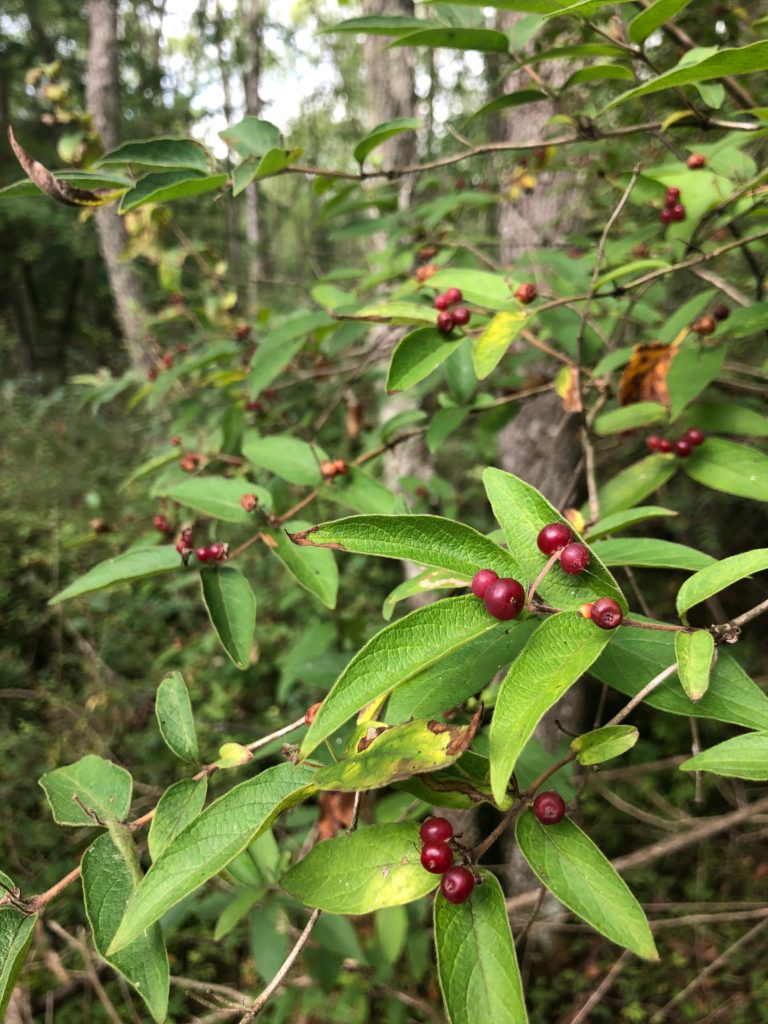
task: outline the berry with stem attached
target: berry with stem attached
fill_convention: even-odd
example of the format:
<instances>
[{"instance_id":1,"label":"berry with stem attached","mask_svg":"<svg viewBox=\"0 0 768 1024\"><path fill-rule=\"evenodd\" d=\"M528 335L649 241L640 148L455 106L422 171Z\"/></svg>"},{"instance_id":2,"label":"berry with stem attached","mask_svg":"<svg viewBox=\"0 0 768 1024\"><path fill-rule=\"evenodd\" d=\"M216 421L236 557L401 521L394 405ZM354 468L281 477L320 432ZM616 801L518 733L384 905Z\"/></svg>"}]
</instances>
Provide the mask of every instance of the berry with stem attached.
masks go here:
<instances>
[{"instance_id":1,"label":"berry with stem attached","mask_svg":"<svg viewBox=\"0 0 768 1024\"><path fill-rule=\"evenodd\" d=\"M692 451L692 447L691 443L683 438L675 442L674 447L674 452L677 457L681 458L685 458L689 457Z\"/></svg>"},{"instance_id":2,"label":"berry with stem attached","mask_svg":"<svg viewBox=\"0 0 768 1024\"><path fill-rule=\"evenodd\" d=\"M453 331L455 324L454 317L449 311L444 310L438 313L436 325L438 330L442 333L448 335Z\"/></svg>"},{"instance_id":3,"label":"berry with stem attached","mask_svg":"<svg viewBox=\"0 0 768 1024\"><path fill-rule=\"evenodd\" d=\"M542 528L537 537L537 545L540 551L547 556L551 555L556 551L563 548L573 541L573 534L570 528L564 524L560 523L552 523Z\"/></svg>"},{"instance_id":4,"label":"berry with stem attached","mask_svg":"<svg viewBox=\"0 0 768 1024\"><path fill-rule=\"evenodd\" d=\"M451 824L447 819L440 817L435 817L427 819L421 826L419 834L423 843L447 843L453 836L453 828Z\"/></svg>"},{"instance_id":5,"label":"berry with stem attached","mask_svg":"<svg viewBox=\"0 0 768 1024\"><path fill-rule=\"evenodd\" d=\"M490 569L480 569L474 576L471 583L471 587L472 591L478 598L482 599L490 585L499 579L498 574Z\"/></svg>"},{"instance_id":6,"label":"berry with stem attached","mask_svg":"<svg viewBox=\"0 0 768 1024\"><path fill-rule=\"evenodd\" d=\"M617 628L623 620L623 613L616 601L609 597L603 597L593 603L592 608L591 620L601 629L608 630Z\"/></svg>"},{"instance_id":7,"label":"berry with stem attached","mask_svg":"<svg viewBox=\"0 0 768 1024\"><path fill-rule=\"evenodd\" d=\"M692 427L687 430L683 436L683 439L687 441L690 445L695 446L701 445L705 439L705 434L699 427Z\"/></svg>"},{"instance_id":8,"label":"berry with stem attached","mask_svg":"<svg viewBox=\"0 0 768 1024\"><path fill-rule=\"evenodd\" d=\"M450 847L446 842L428 842L423 847L421 853L421 861L422 865L428 872L436 874L444 874L451 866L453 862L453 852Z\"/></svg>"},{"instance_id":9,"label":"berry with stem attached","mask_svg":"<svg viewBox=\"0 0 768 1024\"><path fill-rule=\"evenodd\" d=\"M525 601L525 590L518 581L511 578L499 578L486 589L483 600L487 611L494 617L504 621L516 618L522 609Z\"/></svg>"},{"instance_id":10,"label":"berry with stem attached","mask_svg":"<svg viewBox=\"0 0 768 1024\"><path fill-rule=\"evenodd\" d=\"M464 903L470 896L475 886L475 878L471 871L465 866L458 866L449 869L443 876L440 887L443 897L449 902L455 904Z\"/></svg>"},{"instance_id":11,"label":"berry with stem attached","mask_svg":"<svg viewBox=\"0 0 768 1024\"><path fill-rule=\"evenodd\" d=\"M665 200L665 207L672 207L679 202L681 193L679 188L673 187L669 187L666 189Z\"/></svg>"},{"instance_id":12,"label":"berry with stem attached","mask_svg":"<svg viewBox=\"0 0 768 1024\"><path fill-rule=\"evenodd\" d=\"M588 549L585 545L575 542L567 545L562 551L560 557L560 564L562 569L567 573L571 575L575 575L584 571L588 566L590 559L590 554Z\"/></svg>"},{"instance_id":13,"label":"berry with stem attached","mask_svg":"<svg viewBox=\"0 0 768 1024\"><path fill-rule=\"evenodd\" d=\"M557 824L564 818L566 809L564 799L555 791L548 791L539 794L534 800L532 809L534 814L541 824L548 826Z\"/></svg>"}]
</instances>

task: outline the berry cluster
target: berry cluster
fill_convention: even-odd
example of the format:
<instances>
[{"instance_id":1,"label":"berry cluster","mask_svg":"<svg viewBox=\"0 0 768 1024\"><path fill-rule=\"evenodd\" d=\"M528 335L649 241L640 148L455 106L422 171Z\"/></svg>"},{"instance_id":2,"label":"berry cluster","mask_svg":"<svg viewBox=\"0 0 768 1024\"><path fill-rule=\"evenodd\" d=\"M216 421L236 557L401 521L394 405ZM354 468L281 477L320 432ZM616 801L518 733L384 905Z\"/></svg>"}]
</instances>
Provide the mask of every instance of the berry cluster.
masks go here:
<instances>
[{"instance_id":1,"label":"berry cluster","mask_svg":"<svg viewBox=\"0 0 768 1024\"><path fill-rule=\"evenodd\" d=\"M532 283L523 283L516 289L515 296L521 304L526 305L531 303L536 299L538 294L536 286Z\"/></svg>"},{"instance_id":2,"label":"berry cluster","mask_svg":"<svg viewBox=\"0 0 768 1024\"><path fill-rule=\"evenodd\" d=\"M153 523L154 528L164 535L169 536L174 532L174 527L168 521L164 515L159 514L154 516Z\"/></svg>"},{"instance_id":3,"label":"berry cluster","mask_svg":"<svg viewBox=\"0 0 768 1024\"><path fill-rule=\"evenodd\" d=\"M229 549L228 544L219 541L215 542L209 547L202 546L196 549L194 547L194 532L192 527L186 527L181 531L179 539L176 544L176 550L181 555L183 563L186 567L193 552L198 561L204 564L209 563L217 564L227 560Z\"/></svg>"},{"instance_id":4,"label":"berry cluster","mask_svg":"<svg viewBox=\"0 0 768 1024\"><path fill-rule=\"evenodd\" d=\"M453 829L447 818L429 818L420 828L420 837L422 841L421 860L422 866L430 873L442 875L440 889L443 896L448 902L456 904L464 903L470 896L476 883L475 877L470 869L463 865L453 866L454 849L451 843L453 839Z\"/></svg>"},{"instance_id":5,"label":"berry cluster","mask_svg":"<svg viewBox=\"0 0 768 1024\"><path fill-rule=\"evenodd\" d=\"M335 460L323 460L320 465L321 474L323 479L330 480L334 479L337 475L345 475L348 471L348 465L342 458Z\"/></svg>"},{"instance_id":6,"label":"berry cluster","mask_svg":"<svg viewBox=\"0 0 768 1024\"><path fill-rule=\"evenodd\" d=\"M555 791L548 791L538 794L533 802L532 809L534 814L541 824L547 826L559 823L565 815L565 803L562 797Z\"/></svg>"},{"instance_id":7,"label":"berry cluster","mask_svg":"<svg viewBox=\"0 0 768 1024\"><path fill-rule=\"evenodd\" d=\"M694 322L691 326L691 330L700 335L710 335L716 330L717 322L721 322L727 319L730 315L730 309L726 304L722 303L716 306L712 311L712 315L704 315L698 318Z\"/></svg>"},{"instance_id":8,"label":"berry cluster","mask_svg":"<svg viewBox=\"0 0 768 1024\"><path fill-rule=\"evenodd\" d=\"M680 189L673 187L669 187L666 191L664 207L660 213L659 218L662 223L666 225L675 221L681 221L685 219L686 215L685 207L680 201Z\"/></svg>"},{"instance_id":9,"label":"berry cluster","mask_svg":"<svg viewBox=\"0 0 768 1024\"><path fill-rule=\"evenodd\" d=\"M701 445L705 439L705 433L698 427L690 427L682 437L675 442L657 435L650 435L646 440L646 444L650 451L662 453L672 453L681 458L689 457L694 447Z\"/></svg>"},{"instance_id":10,"label":"berry cluster","mask_svg":"<svg viewBox=\"0 0 768 1024\"><path fill-rule=\"evenodd\" d=\"M471 317L470 311L466 307L458 305L464 299L461 290L452 286L443 293L437 295L434 300L434 307L439 311L437 319L437 329L444 334L451 334L455 326L466 327ZM458 308L451 309L454 305Z\"/></svg>"}]
</instances>

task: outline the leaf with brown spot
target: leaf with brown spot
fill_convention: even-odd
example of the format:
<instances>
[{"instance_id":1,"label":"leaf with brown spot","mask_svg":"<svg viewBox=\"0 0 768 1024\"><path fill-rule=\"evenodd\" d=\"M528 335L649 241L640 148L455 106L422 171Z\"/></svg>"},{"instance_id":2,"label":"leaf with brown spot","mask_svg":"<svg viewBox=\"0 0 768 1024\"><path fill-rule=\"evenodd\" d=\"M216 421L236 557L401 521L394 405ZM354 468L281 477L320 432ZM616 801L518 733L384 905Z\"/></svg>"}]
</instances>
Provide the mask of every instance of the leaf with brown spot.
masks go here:
<instances>
[{"instance_id":1,"label":"leaf with brown spot","mask_svg":"<svg viewBox=\"0 0 768 1024\"><path fill-rule=\"evenodd\" d=\"M106 188L87 190L77 188L58 178L42 164L30 156L16 140L11 126L8 126L8 135L11 147L24 172L36 187L56 201L69 207L91 207L104 205L119 198L127 190L123 188L112 189Z\"/></svg>"},{"instance_id":2,"label":"leaf with brown spot","mask_svg":"<svg viewBox=\"0 0 768 1024\"><path fill-rule=\"evenodd\" d=\"M577 367L565 365L560 368L555 378L555 391L562 400L564 411L569 412L581 412L583 408L579 383L579 371Z\"/></svg>"},{"instance_id":3,"label":"leaf with brown spot","mask_svg":"<svg viewBox=\"0 0 768 1024\"><path fill-rule=\"evenodd\" d=\"M449 767L469 746L481 721L483 710L480 706L470 722L465 725L452 725L421 719L394 726L373 737L365 736L354 753L343 759L320 770L314 778L318 789L348 792L380 788L396 781Z\"/></svg>"},{"instance_id":4,"label":"leaf with brown spot","mask_svg":"<svg viewBox=\"0 0 768 1024\"><path fill-rule=\"evenodd\" d=\"M630 360L621 378L619 386L619 404L623 406L642 401L651 401L658 402L668 407L670 402L666 381L671 363L688 331L686 327L671 344L655 342L635 346Z\"/></svg>"}]
</instances>

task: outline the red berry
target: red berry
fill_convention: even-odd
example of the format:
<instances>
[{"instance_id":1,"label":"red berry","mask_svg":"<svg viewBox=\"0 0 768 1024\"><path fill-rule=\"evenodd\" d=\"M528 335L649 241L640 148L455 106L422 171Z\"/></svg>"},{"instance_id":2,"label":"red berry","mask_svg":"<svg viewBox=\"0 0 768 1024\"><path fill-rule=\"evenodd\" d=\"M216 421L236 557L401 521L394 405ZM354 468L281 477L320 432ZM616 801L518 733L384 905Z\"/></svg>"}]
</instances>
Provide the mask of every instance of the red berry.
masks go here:
<instances>
[{"instance_id":1,"label":"red berry","mask_svg":"<svg viewBox=\"0 0 768 1024\"><path fill-rule=\"evenodd\" d=\"M573 540L573 534L570 528L564 524L560 523L552 523L541 529L537 537L537 545L540 551L547 556L551 555L556 551L563 548Z\"/></svg>"},{"instance_id":2,"label":"red berry","mask_svg":"<svg viewBox=\"0 0 768 1024\"><path fill-rule=\"evenodd\" d=\"M691 327L692 331L701 335L710 335L716 330L716 323L713 317L705 315L697 319Z\"/></svg>"},{"instance_id":3,"label":"red berry","mask_svg":"<svg viewBox=\"0 0 768 1024\"><path fill-rule=\"evenodd\" d=\"M680 189L675 187L668 187L665 196L665 207L672 207L677 204L680 198Z\"/></svg>"},{"instance_id":4,"label":"red berry","mask_svg":"<svg viewBox=\"0 0 768 1024\"><path fill-rule=\"evenodd\" d=\"M659 219L662 223L666 225L671 223L675 219L671 208L666 208L661 210L659 215Z\"/></svg>"},{"instance_id":5,"label":"red berry","mask_svg":"<svg viewBox=\"0 0 768 1024\"><path fill-rule=\"evenodd\" d=\"M193 546L194 531L192 527L187 527L182 530L180 536L180 542L190 548Z\"/></svg>"},{"instance_id":6,"label":"red berry","mask_svg":"<svg viewBox=\"0 0 768 1024\"><path fill-rule=\"evenodd\" d=\"M175 547L177 551L180 555L185 556L189 554L191 550L189 546L182 540L180 540L176 543Z\"/></svg>"},{"instance_id":7,"label":"red berry","mask_svg":"<svg viewBox=\"0 0 768 1024\"><path fill-rule=\"evenodd\" d=\"M450 312L442 311L438 313L437 322L437 329L444 334L450 334L453 330L455 323L453 316Z\"/></svg>"},{"instance_id":8,"label":"red berry","mask_svg":"<svg viewBox=\"0 0 768 1024\"><path fill-rule=\"evenodd\" d=\"M149 368L146 372L146 376L149 381L154 381L157 376L157 370L153 368Z\"/></svg>"},{"instance_id":9,"label":"red berry","mask_svg":"<svg viewBox=\"0 0 768 1024\"><path fill-rule=\"evenodd\" d=\"M494 617L501 620L509 620L517 617L522 609L525 601L525 592L522 586L518 581L511 578L500 578L489 585L485 592L483 600L487 611Z\"/></svg>"},{"instance_id":10,"label":"red berry","mask_svg":"<svg viewBox=\"0 0 768 1024\"><path fill-rule=\"evenodd\" d=\"M700 428L695 427L691 427L684 434L683 439L693 446L697 446L703 443L706 435L704 433Z\"/></svg>"},{"instance_id":11,"label":"red berry","mask_svg":"<svg viewBox=\"0 0 768 1024\"><path fill-rule=\"evenodd\" d=\"M670 209L672 221L681 221L686 219L686 209L684 205L680 203L677 203Z\"/></svg>"},{"instance_id":12,"label":"red berry","mask_svg":"<svg viewBox=\"0 0 768 1024\"><path fill-rule=\"evenodd\" d=\"M174 435L171 439L171 445L177 447L182 444L182 438L178 435Z\"/></svg>"},{"instance_id":13,"label":"red berry","mask_svg":"<svg viewBox=\"0 0 768 1024\"><path fill-rule=\"evenodd\" d=\"M489 569L481 569L474 575L471 585L472 592L479 598L483 598L489 586L499 579L498 574Z\"/></svg>"},{"instance_id":14,"label":"red berry","mask_svg":"<svg viewBox=\"0 0 768 1024\"><path fill-rule=\"evenodd\" d=\"M421 854L421 861L422 865L428 872L436 874L444 874L451 866L453 862L453 852L446 842L429 842L424 845Z\"/></svg>"},{"instance_id":15,"label":"red berry","mask_svg":"<svg viewBox=\"0 0 768 1024\"><path fill-rule=\"evenodd\" d=\"M584 545L576 542L568 544L562 551L560 557L560 565L565 572L572 575L578 574L582 572L587 568L590 558L590 554L588 548Z\"/></svg>"},{"instance_id":16,"label":"red berry","mask_svg":"<svg viewBox=\"0 0 768 1024\"><path fill-rule=\"evenodd\" d=\"M153 524L154 528L163 533L168 533L172 531L166 518L160 514L153 517Z\"/></svg>"},{"instance_id":17,"label":"red berry","mask_svg":"<svg viewBox=\"0 0 768 1024\"><path fill-rule=\"evenodd\" d=\"M423 843L445 843L453 837L453 829L451 824L447 819L440 817L434 817L426 820L421 826L419 834Z\"/></svg>"},{"instance_id":18,"label":"red berry","mask_svg":"<svg viewBox=\"0 0 768 1024\"><path fill-rule=\"evenodd\" d=\"M461 306L453 310L452 314L454 322L457 326L465 326L469 321L471 317L470 311L465 307Z\"/></svg>"},{"instance_id":19,"label":"red berry","mask_svg":"<svg viewBox=\"0 0 768 1024\"><path fill-rule=\"evenodd\" d=\"M240 501L241 506L244 510L249 512L254 510L259 503L256 495L252 493L247 493L242 495Z\"/></svg>"},{"instance_id":20,"label":"red berry","mask_svg":"<svg viewBox=\"0 0 768 1024\"><path fill-rule=\"evenodd\" d=\"M675 455L681 458L685 458L689 457L692 451L692 446L690 442L683 438L675 442L674 447L674 451Z\"/></svg>"},{"instance_id":21,"label":"red berry","mask_svg":"<svg viewBox=\"0 0 768 1024\"><path fill-rule=\"evenodd\" d=\"M565 815L565 803L562 797L555 791L548 791L538 795L533 802L533 812L541 824L546 825L553 825L559 823Z\"/></svg>"},{"instance_id":22,"label":"red berry","mask_svg":"<svg viewBox=\"0 0 768 1024\"><path fill-rule=\"evenodd\" d=\"M522 283L515 292L515 295L519 302L525 305L529 304L535 300L538 294L536 286L532 283Z\"/></svg>"},{"instance_id":23,"label":"red berry","mask_svg":"<svg viewBox=\"0 0 768 1024\"><path fill-rule=\"evenodd\" d=\"M700 169L706 166L706 158L703 154L695 153L689 156L687 160L687 167L690 169Z\"/></svg>"},{"instance_id":24,"label":"red berry","mask_svg":"<svg viewBox=\"0 0 768 1024\"><path fill-rule=\"evenodd\" d=\"M725 303L718 304L711 313L716 321L725 321L730 315L730 309Z\"/></svg>"},{"instance_id":25,"label":"red berry","mask_svg":"<svg viewBox=\"0 0 768 1024\"><path fill-rule=\"evenodd\" d=\"M664 438L660 440L658 451L662 453L668 453L672 452L673 448L673 443L668 439Z\"/></svg>"},{"instance_id":26,"label":"red berry","mask_svg":"<svg viewBox=\"0 0 768 1024\"><path fill-rule=\"evenodd\" d=\"M305 714L304 720L307 725L311 725L314 721L321 706L321 702L317 702L308 708Z\"/></svg>"},{"instance_id":27,"label":"red berry","mask_svg":"<svg viewBox=\"0 0 768 1024\"><path fill-rule=\"evenodd\" d=\"M210 546L210 556L212 561L219 562L225 560L228 554L228 544L220 542L216 542Z\"/></svg>"},{"instance_id":28,"label":"red berry","mask_svg":"<svg viewBox=\"0 0 768 1024\"><path fill-rule=\"evenodd\" d=\"M592 609L592 621L600 628L606 630L617 628L621 623L623 619L623 614L620 607L614 599L607 597L603 597L594 602Z\"/></svg>"},{"instance_id":29,"label":"red berry","mask_svg":"<svg viewBox=\"0 0 768 1024\"><path fill-rule=\"evenodd\" d=\"M443 293L436 296L433 304L435 308L442 311L447 309L450 303L447 297L447 293Z\"/></svg>"},{"instance_id":30,"label":"red berry","mask_svg":"<svg viewBox=\"0 0 768 1024\"><path fill-rule=\"evenodd\" d=\"M653 452L659 451L663 439L657 435L650 435L646 440L646 444L649 450Z\"/></svg>"},{"instance_id":31,"label":"red berry","mask_svg":"<svg viewBox=\"0 0 768 1024\"><path fill-rule=\"evenodd\" d=\"M449 869L443 876L440 887L443 897L449 902L455 904L461 904L469 898L475 886L475 878L471 871L463 866L458 866Z\"/></svg>"},{"instance_id":32,"label":"red berry","mask_svg":"<svg viewBox=\"0 0 768 1024\"><path fill-rule=\"evenodd\" d=\"M211 551L208 547L198 547L195 552L195 556L198 561L204 563L208 562L212 560L212 556Z\"/></svg>"},{"instance_id":33,"label":"red berry","mask_svg":"<svg viewBox=\"0 0 768 1024\"><path fill-rule=\"evenodd\" d=\"M462 302L463 298L463 294L459 288L451 287L445 292L445 296L449 305L453 305Z\"/></svg>"}]
</instances>

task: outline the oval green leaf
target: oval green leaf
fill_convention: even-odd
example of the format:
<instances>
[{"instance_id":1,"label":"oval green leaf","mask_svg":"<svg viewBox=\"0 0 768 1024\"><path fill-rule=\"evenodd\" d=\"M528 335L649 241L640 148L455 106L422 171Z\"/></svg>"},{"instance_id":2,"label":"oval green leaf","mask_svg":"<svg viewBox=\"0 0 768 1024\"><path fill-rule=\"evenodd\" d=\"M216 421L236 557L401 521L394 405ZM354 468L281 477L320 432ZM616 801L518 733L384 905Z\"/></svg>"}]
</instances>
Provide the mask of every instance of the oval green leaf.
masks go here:
<instances>
[{"instance_id":1,"label":"oval green leaf","mask_svg":"<svg viewBox=\"0 0 768 1024\"><path fill-rule=\"evenodd\" d=\"M388 140L406 131L415 131L421 127L421 122L413 118L398 118L380 124L358 143L353 152L355 160L362 165L369 154Z\"/></svg>"},{"instance_id":2,"label":"oval green leaf","mask_svg":"<svg viewBox=\"0 0 768 1024\"><path fill-rule=\"evenodd\" d=\"M221 521L244 524L254 524L254 513L246 511L241 504L241 499L244 494L255 494L262 509L267 512L271 511L272 501L270 493L265 489L243 479L236 480L215 476L198 476L167 487L163 492L165 496L188 508Z\"/></svg>"},{"instance_id":3,"label":"oval green leaf","mask_svg":"<svg viewBox=\"0 0 768 1024\"><path fill-rule=\"evenodd\" d=\"M386 388L390 393L409 389L429 375L453 353L464 336L460 336L455 340L450 340L435 328L425 327L411 332L404 336L395 349L389 367Z\"/></svg>"},{"instance_id":4,"label":"oval green leaf","mask_svg":"<svg viewBox=\"0 0 768 1024\"><path fill-rule=\"evenodd\" d=\"M706 771L723 776L754 781L768 781L768 731L750 733L735 737L706 750L682 763L679 769L685 771Z\"/></svg>"},{"instance_id":5,"label":"oval green leaf","mask_svg":"<svg viewBox=\"0 0 768 1024\"><path fill-rule=\"evenodd\" d=\"M713 635L705 630L697 630L691 633L675 633L675 655L678 667L678 676L682 686L691 701L699 701L708 689L715 651Z\"/></svg>"},{"instance_id":6,"label":"oval green leaf","mask_svg":"<svg viewBox=\"0 0 768 1024\"><path fill-rule=\"evenodd\" d=\"M249 462L255 466L268 470L289 483L306 486L315 486L321 482L320 463L325 456L322 450L290 435L281 435L261 436L248 431L242 446L243 454Z\"/></svg>"},{"instance_id":7,"label":"oval green leaf","mask_svg":"<svg viewBox=\"0 0 768 1024\"><path fill-rule=\"evenodd\" d=\"M387 622L391 619L396 605L401 601L436 590L464 588L468 587L471 581L470 576L463 576L440 569L428 569L416 576L406 580L391 591L385 600L382 609L382 616Z\"/></svg>"},{"instance_id":8,"label":"oval green leaf","mask_svg":"<svg viewBox=\"0 0 768 1024\"><path fill-rule=\"evenodd\" d=\"M124 821L128 816L132 795L132 778L127 770L112 762L95 755L86 755L75 763L55 769L43 775L38 782L45 793L52 811L54 819L59 825L94 826L111 820ZM88 810L94 812L96 818L89 814Z\"/></svg>"},{"instance_id":9,"label":"oval green leaf","mask_svg":"<svg viewBox=\"0 0 768 1024\"><path fill-rule=\"evenodd\" d=\"M122 144L99 159L94 166L99 167L130 164L136 167L157 167L195 170L205 175L209 168L209 155L201 144L191 139L158 137L150 139L130 141Z\"/></svg>"},{"instance_id":10,"label":"oval green leaf","mask_svg":"<svg viewBox=\"0 0 768 1024\"><path fill-rule=\"evenodd\" d=\"M270 551L286 568L299 584L315 596L328 608L334 608L336 604L338 585L338 568L333 554L330 550L298 546L291 541L285 530L268 528L262 531L262 537ZM300 531L310 525L300 521L293 521L285 524L286 530L295 530Z\"/></svg>"},{"instance_id":11,"label":"oval green leaf","mask_svg":"<svg viewBox=\"0 0 768 1024\"><path fill-rule=\"evenodd\" d=\"M654 518L663 517L672 517L678 515L677 511L658 506L640 506L601 517L599 521L589 528L587 532L590 543L599 538L612 533L618 532L638 523Z\"/></svg>"},{"instance_id":12,"label":"oval green leaf","mask_svg":"<svg viewBox=\"0 0 768 1024\"><path fill-rule=\"evenodd\" d=\"M156 696L155 710L161 735L172 752L182 760L193 763L199 761L199 751L192 709L187 689L181 673L174 671L165 676L159 685Z\"/></svg>"},{"instance_id":13,"label":"oval green leaf","mask_svg":"<svg viewBox=\"0 0 768 1024\"><path fill-rule=\"evenodd\" d=\"M48 603L52 606L81 595L93 592L137 579L180 570L181 560L173 545L164 545L155 547L132 549L114 558L101 562L50 599Z\"/></svg>"},{"instance_id":14,"label":"oval green leaf","mask_svg":"<svg viewBox=\"0 0 768 1024\"><path fill-rule=\"evenodd\" d=\"M207 778L199 779L183 779L170 786L162 795L157 805L149 830L148 842L151 859L155 861L177 836L202 810L207 792Z\"/></svg>"},{"instance_id":15,"label":"oval green leaf","mask_svg":"<svg viewBox=\"0 0 768 1024\"><path fill-rule=\"evenodd\" d=\"M696 571L716 563L713 557L688 546L668 541L653 538L634 537L603 540L592 543L592 549L607 566L621 566L625 565L649 568L666 568Z\"/></svg>"},{"instance_id":16,"label":"oval green leaf","mask_svg":"<svg viewBox=\"0 0 768 1024\"><path fill-rule=\"evenodd\" d=\"M761 548L723 559L699 571L685 582L678 592L676 603L678 613L683 618L690 608L746 577L756 572L768 569L768 548Z\"/></svg>"},{"instance_id":17,"label":"oval green leaf","mask_svg":"<svg viewBox=\"0 0 768 1024\"><path fill-rule=\"evenodd\" d=\"M212 191L224 188L228 179L226 174L192 176L189 172L179 171L167 173L155 173L149 174L140 179L133 188L124 194L120 202L119 213L124 214L144 204L165 202L199 195Z\"/></svg>"},{"instance_id":18,"label":"oval green leaf","mask_svg":"<svg viewBox=\"0 0 768 1024\"><path fill-rule=\"evenodd\" d=\"M689 458L682 461L682 468L692 479L713 489L759 501L768 501L768 456L756 449L719 438L708 438L703 445L695 449Z\"/></svg>"},{"instance_id":19,"label":"oval green leaf","mask_svg":"<svg viewBox=\"0 0 768 1024\"><path fill-rule=\"evenodd\" d=\"M645 402L639 402L620 408L613 409L598 416L594 424L594 431L599 436L606 436L660 421L666 419L667 411L665 407L659 403L649 401Z\"/></svg>"},{"instance_id":20,"label":"oval green leaf","mask_svg":"<svg viewBox=\"0 0 768 1024\"><path fill-rule=\"evenodd\" d=\"M631 465L599 488L598 493L600 511L602 516L629 509L653 493L673 476L679 467L677 462L686 460L677 460L672 456L653 454ZM582 514L589 515L588 505L582 507Z\"/></svg>"},{"instance_id":21,"label":"oval green leaf","mask_svg":"<svg viewBox=\"0 0 768 1024\"><path fill-rule=\"evenodd\" d=\"M17 979L22 967L32 940L38 918L37 914L24 914L12 908L1 908L0 913L0 1020L3 1020Z\"/></svg>"},{"instance_id":22,"label":"oval green leaf","mask_svg":"<svg viewBox=\"0 0 768 1024\"><path fill-rule=\"evenodd\" d=\"M256 599L249 582L238 570L231 566L219 566L215 568L202 570L200 574L204 601L214 628L224 648L236 666L245 670L249 665L255 627Z\"/></svg>"},{"instance_id":23,"label":"oval green leaf","mask_svg":"<svg viewBox=\"0 0 768 1024\"><path fill-rule=\"evenodd\" d=\"M639 737L639 731L633 726L618 725L604 727L596 729L577 737L570 743L571 749L576 754L578 762L582 765L594 765L621 755L635 745Z\"/></svg>"},{"instance_id":24,"label":"oval green leaf","mask_svg":"<svg viewBox=\"0 0 768 1024\"><path fill-rule=\"evenodd\" d=\"M485 379L496 367L512 343L531 316L521 311L498 312L487 325L480 336L474 339L472 353L474 369L478 379Z\"/></svg>"}]
</instances>

